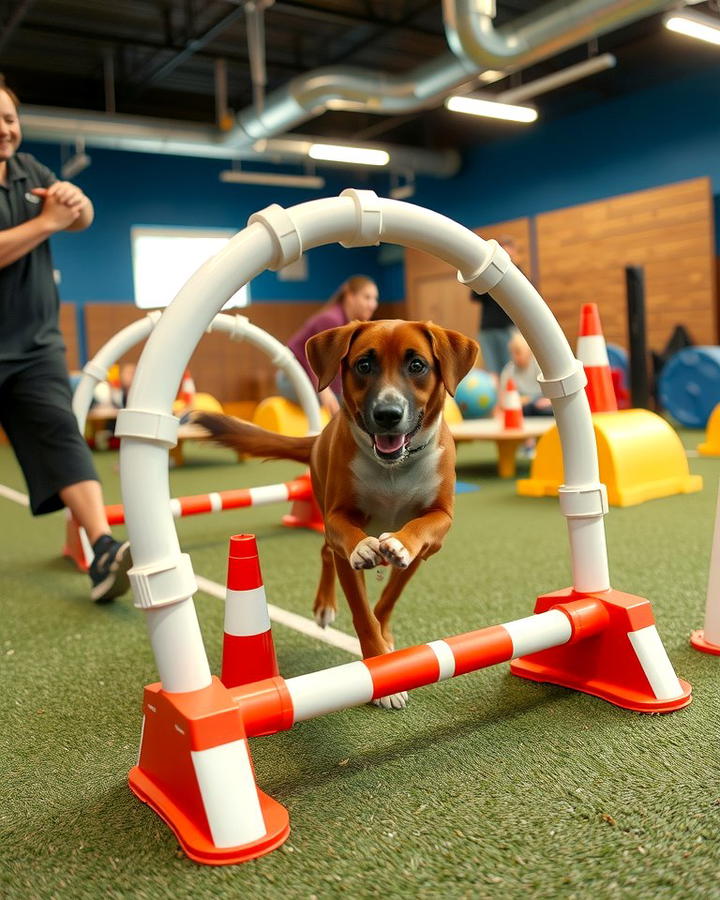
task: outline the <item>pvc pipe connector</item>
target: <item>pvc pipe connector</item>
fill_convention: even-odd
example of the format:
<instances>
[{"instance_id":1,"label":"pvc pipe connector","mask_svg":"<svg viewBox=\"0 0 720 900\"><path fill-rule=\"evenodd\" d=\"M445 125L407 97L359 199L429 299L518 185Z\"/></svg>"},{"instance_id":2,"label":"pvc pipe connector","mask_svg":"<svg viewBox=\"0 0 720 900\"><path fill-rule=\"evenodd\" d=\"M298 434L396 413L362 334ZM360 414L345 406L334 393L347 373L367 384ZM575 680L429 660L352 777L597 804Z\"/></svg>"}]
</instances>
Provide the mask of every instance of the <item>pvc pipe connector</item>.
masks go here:
<instances>
[{"instance_id":1,"label":"pvc pipe connector","mask_svg":"<svg viewBox=\"0 0 720 900\"><path fill-rule=\"evenodd\" d=\"M570 396L584 389L587 383L587 377L582 362L575 358L575 369L567 375L556 379L547 379L540 375L537 380L544 396L551 400Z\"/></svg>"},{"instance_id":2,"label":"pvc pipe connector","mask_svg":"<svg viewBox=\"0 0 720 900\"><path fill-rule=\"evenodd\" d=\"M252 215L248 220L248 226L256 222L261 223L271 235L276 252L273 262L268 268L274 272L294 262L302 256L303 250L301 235L288 212L278 204L273 204Z\"/></svg>"},{"instance_id":3,"label":"pvc pipe connector","mask_svg":"<svg viewBox=\"0 0 720 900\"><path fill-rule=\"evenodd\" d=\"M578 487L568 487L562 484L558 489L558 495L562 514L567 518L591 518L605 515L609 510L606 487L602 482L597 484Z\"/></svg>"},{"instance_id":4,"label":"pvc pipe connector","mask_svg":"<svg viewBox=\"0 0 720 900\"><path fill-rule=\"evenodd\" d=\"M116 424L115 435L119 437L128 437L141 439L170 448L176 446L179 421L175 416L160 413L128 408L119 411Z\"/></svg>"},{"instance_id":5,"label":"pvc pipe connector","mask_svg":"<svg viewBox=\"0 0 720 900\"><path fill-rule=\"evenodd\" d=\"M165 560L145 566L131 568L128 574L132 587L135 607L149 609L166 606L183 601L195 594L198 589L189 554L182 554L174 559Z\"/></svg>"},{"instance_id":6,"label":"pvc pipe connector","mask_svg":"<svg viewBox=\"0 0 720 900\"><path fill-rule=\"evenodd\" d=\"M357 229L352 237L348 240L339 242L343 247L348 248L364 246L377 246L381 240L383 225L383 220L381 202L376 193L371 190L361 190L350 188L341 192L340 197L349 197L353 200L357 217Z\"/></svg>"},{"instance_id":7,"label":"pvc pipe connector","mask_svg":"<svg viewBox=\"0 0 720 900\"><path fill-rule=\"evenodd\" d=\"M94 359L88 361L83 367L82 371L98 382L103 382L106 378L108 373L108 369L97 363Z\"/></svg>"},{"instance_id":8,"label":"pvc pipe connector","mask_svg":"<svg viewBox=\"0 0 720 900\"><path fill-rule=\"evenodd\" d=\"M458 281L466 285L476 292L480 294L489 292L501 282L512 265L511 257L494 239L486 242L490 253L476 271L469 276L465 276L462 272L458 271L457 276Z\"/></svg>"}]
</instances>

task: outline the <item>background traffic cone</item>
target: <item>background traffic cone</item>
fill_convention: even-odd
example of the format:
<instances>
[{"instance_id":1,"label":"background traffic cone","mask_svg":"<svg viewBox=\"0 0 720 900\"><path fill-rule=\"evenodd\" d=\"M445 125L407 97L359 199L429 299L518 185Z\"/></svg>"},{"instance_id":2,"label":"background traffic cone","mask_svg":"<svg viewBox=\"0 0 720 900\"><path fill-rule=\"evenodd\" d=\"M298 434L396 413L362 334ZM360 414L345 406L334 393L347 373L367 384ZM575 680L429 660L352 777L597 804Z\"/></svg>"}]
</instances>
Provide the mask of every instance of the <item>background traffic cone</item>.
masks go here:
<instances>
[{"instance_id":1,"label":"background traffic cone","mask_svg":"<svg viewBox=\"0 0 720 900\"><path fill-rule=\"evenodd\" d=\"M255 536L247 534L230 537L228 565L221 680L226 687L233 687L273 677L279 674L265 593L262 579Z\"/></svg>"},{"instance_id":2,"label":"background traffic cone","mask_svg":"<svg viewBox=\"0 0 720 900\"><path fill-rule=\"evenodd\" d=\"M577 357L583 364L587 378L586 391L590 406L591 412L612 412L618 409L612 378L605 339L602 330L597 303L585 303L581 309L580 328L577 347Z\"/></svg>"},{"instance_id":3,"label":"background traffic cone","mask_svg":"<svg viewBox=\"0 0 720 900\"><path fill-rule=\"evenodd\" d=\"M191 403L196 393L196 387L189 369L186 369L183 376L178 395L178 398L184 406L189 406Z\"/></svg>"},{"instance_id":4,"label":"background traffic cone","mask_svg":"<svg viewBox=\"0 0 720 900\"><path fill-rule=\"evenodd\" d=\"M524 421L520 397L514 380L510 376L507 380L504 392L502 398L501 406L503 411L505 429L521 429Z\"/></svg>"}]
</instances>

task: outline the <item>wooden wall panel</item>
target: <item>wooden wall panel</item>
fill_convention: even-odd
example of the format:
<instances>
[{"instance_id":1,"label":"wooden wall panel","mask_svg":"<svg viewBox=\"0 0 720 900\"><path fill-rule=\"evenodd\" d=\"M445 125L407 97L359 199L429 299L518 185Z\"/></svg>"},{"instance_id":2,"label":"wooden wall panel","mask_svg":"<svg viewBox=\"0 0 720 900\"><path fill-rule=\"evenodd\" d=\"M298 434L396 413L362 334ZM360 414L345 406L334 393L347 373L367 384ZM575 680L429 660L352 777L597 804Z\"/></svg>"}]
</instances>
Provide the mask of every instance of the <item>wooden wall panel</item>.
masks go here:
<instances>
[{"instance_id":1,"label":"wooden wall panel","mask_svg":"<svg viewBox=\"0 0 720 900\"><path fill-rule=\"evenodd\" d=\"M78 370L80 367L78 347L76 308L75 304L66 302L60 304L59 325L67 350L66 357L69 370Z\"/></svg>"},{"instance_id":2,"label":"wooden wall panel","mask_svg":"<svg viewBox=\"0 0 720 900\"><path fill-rule=\"evenodd\" d=\"M246 344L233 342L225 334L206 334L199 343L190 361L190 368L198 390L209 393L222 402L245 400L258 400L275 393L275 369L265 354ZM292 302L254 303L244 312L252 322L285 343L306 319L321 308L325 301L311 302ZM85 305L88 352L91 357L120 329L141 317L142 313L133 304L111 304L98 303ZM380 305L379 316L388 318L403 317L404 303L389 303ZM128 352L122 361L138 361L143 345Z\"/></svg>"},{"instance_id":3,"label":"wooden wall panel","mask_svg":"<svg viewBox=\"0 0 720 900\"><path fill-rule=\"evenodd\" d=\"M536 222L538 270L537 286L555 314L573 346L576 340L581 303L598 302L607 340L627 347L627 323L624 268L628 265L642 265L645 271L648 348L662 350L676 324L684 324L697 343L715 343L718 337L714 264L713 202L710 179L700 178L538 215Z\"/></svg>"},{"instance_id":4,"label":"wooden wall panel","mask_svg":"<svg viewBox=\"0 0 720 900\"><path fill-rule=\"evenodd\" d=\"M445 327L452 328L476 339L479 328L480 305L469 300L469 288L457 282L457 271L438 258L415 249L407 248L405 259L406 297L407 315L409 319L431 320ZM482 237L487 239L511 236L515 239L518 251L518 261L524 272L531 273L530 220L523 218L480 227L474 230Z\"/></svg>"}]
</instances>

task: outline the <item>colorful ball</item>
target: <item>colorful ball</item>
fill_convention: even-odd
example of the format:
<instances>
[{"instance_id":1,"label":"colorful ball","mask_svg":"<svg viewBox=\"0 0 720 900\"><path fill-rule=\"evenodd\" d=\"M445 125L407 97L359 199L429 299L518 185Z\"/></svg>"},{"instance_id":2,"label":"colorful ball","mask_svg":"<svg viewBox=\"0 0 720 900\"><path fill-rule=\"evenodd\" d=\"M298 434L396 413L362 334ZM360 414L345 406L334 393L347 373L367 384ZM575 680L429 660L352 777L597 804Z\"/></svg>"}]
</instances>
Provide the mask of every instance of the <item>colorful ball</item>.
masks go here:
<instances>
[{"instance_id":1,"label":"colorful ball","mask_svg":"<svg viewBox=\"0 0 720 900\"><path fill-rule=\"evenodd\" d=\"M460 383L455 394L455 400L464 418L469 419L485 418L490 416L497 402L497 390L494 378L489 372L481 369L472 369Z\"/></svg>"}]
</instances>

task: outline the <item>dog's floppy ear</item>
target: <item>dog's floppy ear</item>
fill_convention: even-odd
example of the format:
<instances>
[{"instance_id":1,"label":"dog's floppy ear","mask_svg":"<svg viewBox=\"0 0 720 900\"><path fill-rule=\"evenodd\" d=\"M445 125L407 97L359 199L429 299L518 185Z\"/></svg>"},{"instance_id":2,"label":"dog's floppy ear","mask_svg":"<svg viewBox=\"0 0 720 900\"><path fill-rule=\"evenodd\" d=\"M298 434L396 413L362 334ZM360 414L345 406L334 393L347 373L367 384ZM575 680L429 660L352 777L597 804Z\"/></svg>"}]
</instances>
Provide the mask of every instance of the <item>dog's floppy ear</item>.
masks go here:
<instances>
[{"instance_id":1,"label":"dog's floppy ear","mask_svg":"<svg viewBox=\"0 0 720 900\"><path fill-rule=\"evenodd\" d=\"M479 349L479 343L459 332L443 328L431 322L425 322L424 327L429 338L433 353L438 366L440 376L449 394L453 397L459 383L474 365Z\"/></svg>"},{"instance_id":2,"label":"dog's floppy ear","mask_svg":"<svg viewBox=\"0 0 720 900\"><path fill-rule=\"evenodd\" d=\"M323 390L332 382L340 368L341 363L348 352L353 338L356 333L365 323L355 321L342 326L332 328L319 333L308 339L305 345L306 355L312 369L318 379L318 392Z\"/></svg>"}]
</instances>

